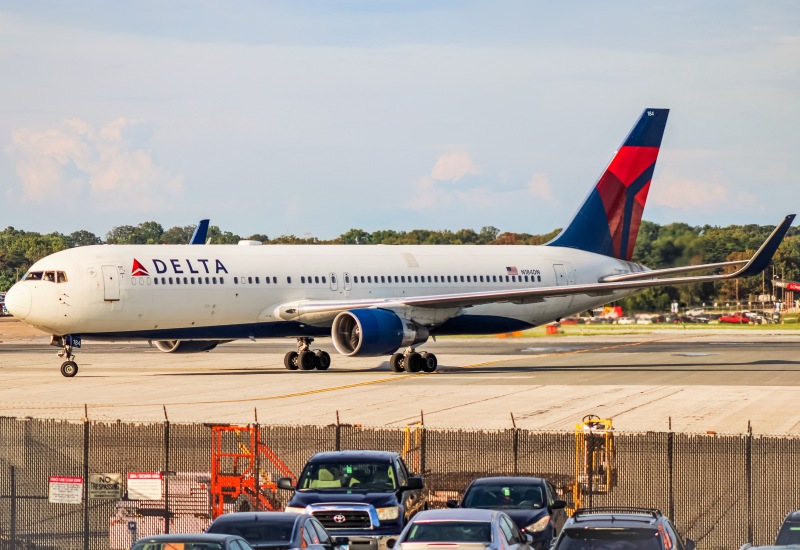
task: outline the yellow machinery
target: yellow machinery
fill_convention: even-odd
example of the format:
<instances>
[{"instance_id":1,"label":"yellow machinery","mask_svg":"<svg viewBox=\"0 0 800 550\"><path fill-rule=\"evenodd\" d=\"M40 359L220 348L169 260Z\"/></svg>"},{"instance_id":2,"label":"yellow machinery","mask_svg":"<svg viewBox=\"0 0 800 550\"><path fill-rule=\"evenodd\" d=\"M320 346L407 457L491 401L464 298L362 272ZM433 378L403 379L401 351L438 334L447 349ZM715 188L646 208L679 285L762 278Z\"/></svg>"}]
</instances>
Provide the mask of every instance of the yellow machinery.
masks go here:
<instances>
[{"instance_id":1,"label":"yellow machinery","mask_svg":"<svg viewBox=\"0 0 800 550\"><path fill-rule=\"evenodd\" d=\"M573 493L573 500L575 509L583 507L583 496L588 494L589 500L587 505L591 506L592 494L605 494L616 485L616 469L614 459L614 443L612 419L602 419L595 415L588 415L583 418L582 422L576 425L575 434L575 479L572 487Z\"/></svg>"}]
</instances>

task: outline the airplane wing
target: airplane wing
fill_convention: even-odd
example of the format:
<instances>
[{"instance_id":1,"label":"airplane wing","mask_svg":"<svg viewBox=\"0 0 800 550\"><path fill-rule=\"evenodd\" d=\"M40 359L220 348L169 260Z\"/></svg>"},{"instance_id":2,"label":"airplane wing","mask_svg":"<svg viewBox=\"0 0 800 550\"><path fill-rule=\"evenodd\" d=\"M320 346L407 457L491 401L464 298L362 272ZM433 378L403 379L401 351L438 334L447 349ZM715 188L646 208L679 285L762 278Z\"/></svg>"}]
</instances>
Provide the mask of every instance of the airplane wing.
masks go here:
<instances>
[{"instance_id":1,"label":"airplane wing","mask_svg":"<svg viewBox=\"0 0 800 550\"><path fill-rule=\"evenodd\" d=\"M409 306L449 309L504 302L521 304L541 302L550 297L574 295L581 294L595 296L610 295L613 291L641 289L656 286L675 285L732 279L756 275L766 268L796 216L788 214L748 261L741 261L703 264L681 268L671 268L626 274L613 275L600 278L598 283L544 287L411 297L361 300L325 301L304 301L278 306L277 315L286 320L310 315L320 319L348 310L366 308L387 308ZM674 274L705 270L736 265L743 265L733 273L674 277Z\"/></svg>"}]
</instances>

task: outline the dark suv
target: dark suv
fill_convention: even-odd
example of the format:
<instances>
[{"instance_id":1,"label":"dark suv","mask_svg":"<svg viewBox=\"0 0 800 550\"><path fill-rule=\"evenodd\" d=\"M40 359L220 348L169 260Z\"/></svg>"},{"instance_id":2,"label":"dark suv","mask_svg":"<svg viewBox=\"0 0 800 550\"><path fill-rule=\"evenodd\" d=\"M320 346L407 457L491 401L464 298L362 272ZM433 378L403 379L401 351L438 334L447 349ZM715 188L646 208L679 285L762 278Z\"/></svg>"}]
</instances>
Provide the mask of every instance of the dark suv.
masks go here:
<instances>
[{"instance_id":1,"label":"dark suv","mask_svg":"<svg viewBox=\"0 0 800 550\"><path fill-rule=\"evenodd\" d=\"M363 549L376 550L385 546L386 539L399 535L409 519L426 505L422 478L409 473L402 459L397 453L377 451L338 451L317 453L308 460L295 486L290 478L278 479L278 488L295 490L285 511L310 514L318 520L332 536L347 536L352 550Z\"/></svg>"},{"instance_id":2,"label":"dark suv","mask_svg":"<svg viewBox=\"0 0 800 550\"><path fill-rule=\"evenodd\" d=\"M579 509L568 519L554 545L554 550L602 550L606 549L667 550L694 550L695 542L689 539L684 540L669 519L656 509L629 507L595 507Z\"/></svg>"},{"instance_id":3,"label":"dark suv","mask_svg":"<svg viewBox=\"0 0 800 550\"><path fill-rule=\"evenodd\" d=\"M775 545L777 546L794 545L800 545L800 510L788 513L779 531Z\"/></svg>"},{"instance_id":4,"label":"dark suv","mask_svg":"<svg viewBox=\"0 0 800 550\"><path fill-rule=\"evenodd\" d=\"M508 514L520 530L531 535L532 539L531 546L539 550L548 550L553 540L559 533L567 518L565 501L557 499L554 488L544 478L515 476L487 477L475 479L467 488L460 503L452 499L447 502L448 507L478 508L500 510Z\"/></svg>"}]
</instances>

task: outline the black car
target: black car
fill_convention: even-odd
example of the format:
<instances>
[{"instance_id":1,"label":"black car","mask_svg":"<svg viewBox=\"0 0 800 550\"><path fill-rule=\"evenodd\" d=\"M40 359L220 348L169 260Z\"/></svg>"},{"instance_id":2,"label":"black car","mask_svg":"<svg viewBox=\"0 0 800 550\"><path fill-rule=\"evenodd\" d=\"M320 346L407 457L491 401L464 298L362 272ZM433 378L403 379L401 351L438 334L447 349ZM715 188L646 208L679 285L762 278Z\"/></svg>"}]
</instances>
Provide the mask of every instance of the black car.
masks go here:
<instances>
[{"instance_id":1,"label":"black car","mask_svg":"<svg viewBox=\"0 0 800 550\"><path fill-rule=\"evenodd\" d=\"M534 477L515 477L507 476L478 478L471 483L466 490L460 503L453 500L447 502L448 507L476 508L501 510L507 514L521 531L531 535L533 539L532 546L539 550L543 550L549 548L553 540L559 533L567 518L565 509L566 501L556 499L555 489L545 479Z\"/></svg>"},{"instance_id":2,"label":"black car","mask_svg":"<svg viewBox=\"0 0 800 550\"><path fill-rule=\"evenodd\" d=\"M134 543L130 550L172 550L178 548L185 550L252 550L252 546L239 536L215 534L167 534L140 538Z\"/></svg>"},{"instance_id":3,"label":"black car","mask_svg":"<svg viewBox=\"0 0 800 550\"><path fill-rule=\"evenodd\" d=\"M347 538L333 538L317 520L310 516L301 514L281 512L239 512L222 515L216 518L208 528L207 533L236 535L245 539L254 549L289 550L303 548L314 550L337 550L343 545L347 544Z\"/></svg>"},{"instance_id":4,"label":"black car","mask_svg":"<svg viewBox=\"0 0 800 550\"><path fill-rule=\"evenodd\" d=\"M796 545L800 545L800 510L788 513L779 531L775 545L777 546Z\"/></svg>"},{"instance_id":5,"label":"black car","mask_svg":"<svg viewBox=\"0 0 800 550\"><path fill-rule=\"evenodd\" d=\"M638 550L695 550L695 541L688 539L684 540L670 520L657 509L630 507L595 507L591 508L580 508L568 519L554 545L552 550L617 550L621 548L634 548Z\"/></svg>"}]
</instances>

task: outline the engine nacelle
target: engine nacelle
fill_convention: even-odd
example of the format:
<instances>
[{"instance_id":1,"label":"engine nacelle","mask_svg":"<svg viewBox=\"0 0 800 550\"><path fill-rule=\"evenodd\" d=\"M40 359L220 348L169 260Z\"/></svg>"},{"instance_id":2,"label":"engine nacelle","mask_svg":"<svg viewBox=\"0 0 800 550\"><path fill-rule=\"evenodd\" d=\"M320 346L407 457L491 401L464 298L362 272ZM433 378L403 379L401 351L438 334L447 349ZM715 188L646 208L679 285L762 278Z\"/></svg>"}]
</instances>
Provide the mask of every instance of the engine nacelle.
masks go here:
<instances>
[{"instance_id":1,"label":"engine nacelle","mask_svg":"<svg viewBox=\"0 0 800 550\"><path fill-rule=\"evenodd\" d=\"M214 340L168 340L164 341L152 341L156 348L163 352L170 353L196 353L209 351L215 348L221 342Z\"/></svg>"},{"instance_id":2,"label":"engine nacelle","mask_svg":"<svg viewBox=\"0 0 800 550\"><path fill-rule=\"evenodd\" d=\"M429 336L428 329L409 320L403 319L391 311L380 309L355 309L340 313L335 317L332 327L332 337L334 345L338 352L346 356L376 356L392 354L400 348L425 342Z\"/></svg>"}]
</instances>

